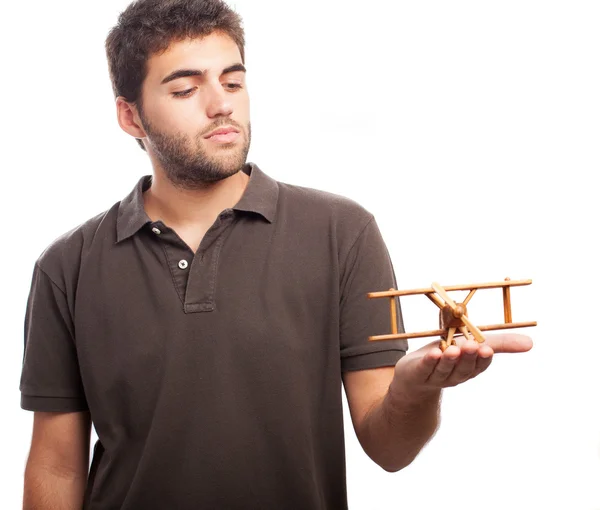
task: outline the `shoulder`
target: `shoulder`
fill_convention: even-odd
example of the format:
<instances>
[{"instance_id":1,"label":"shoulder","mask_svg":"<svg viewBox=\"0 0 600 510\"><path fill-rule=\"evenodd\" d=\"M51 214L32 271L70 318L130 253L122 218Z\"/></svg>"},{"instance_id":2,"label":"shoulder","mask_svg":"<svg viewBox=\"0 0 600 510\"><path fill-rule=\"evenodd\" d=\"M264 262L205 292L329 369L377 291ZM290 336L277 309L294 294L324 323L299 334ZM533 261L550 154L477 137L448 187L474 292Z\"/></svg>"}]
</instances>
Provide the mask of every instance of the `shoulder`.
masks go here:
<instances>
[{"instance_id":1,"label":"shoulder","mask_svg":"<svg viewBox=\"0 0 600 510\"><path fill-rule=\"evenodd\" d=\"M110 234L109 230L101 228L105 226L114 226L118 209L119 201L108 209L88 219L56 237L40 254L35 263L52 281L64 291L75 279L85 253L99 238L104 239Z\"/></svg>"},{"instance_id":2,"label":"shoulder","mask_svg":"<svg viewBox=\"0 0 600 510\"><path fill-rule=\"evenodd\" d=\"M337 234L350 238L358 236L363 229L375 218L372 213L356 200L347 196L319 189L287 183L279 182L281 206L292 214L298 214L303 221L335 229Z\"/></svg>"}]
</instances>

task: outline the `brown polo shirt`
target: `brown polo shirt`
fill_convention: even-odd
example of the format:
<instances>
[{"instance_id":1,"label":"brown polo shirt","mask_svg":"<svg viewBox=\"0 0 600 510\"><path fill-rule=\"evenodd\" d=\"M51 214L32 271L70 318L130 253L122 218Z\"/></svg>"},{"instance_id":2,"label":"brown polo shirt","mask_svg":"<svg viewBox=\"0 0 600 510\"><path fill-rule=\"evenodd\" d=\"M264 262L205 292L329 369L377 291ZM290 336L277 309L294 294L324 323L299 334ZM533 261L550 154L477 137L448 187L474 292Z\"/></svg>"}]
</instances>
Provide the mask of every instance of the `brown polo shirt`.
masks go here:
<instances>
[{"instance_id":1,"label":"brown polo shirt","mask_svg":"<svg viewBox=\"0 0 600 510\"><path fill-rule=\"evenodd\" d=\"M25 347L20 385L22 409L37 411L90 411L97 435L83 509L87 510L118 510L279 509L347 509L341 372L394 365L407 349L406 341L368 341L368 336L390 332L388 301L367 299L367 292L397 288L393 266L373 215L357 203L340 195L276 181L250 162L243 169L251 178L237 206L223 210L206 234L195 254L163 221L152 222L145 213L142 193L151 185L151 175L143 176L127 198L56 239L36 260L25 316ZM397 323L403 329L399 305Z\"/></svg>"}]
</instances>

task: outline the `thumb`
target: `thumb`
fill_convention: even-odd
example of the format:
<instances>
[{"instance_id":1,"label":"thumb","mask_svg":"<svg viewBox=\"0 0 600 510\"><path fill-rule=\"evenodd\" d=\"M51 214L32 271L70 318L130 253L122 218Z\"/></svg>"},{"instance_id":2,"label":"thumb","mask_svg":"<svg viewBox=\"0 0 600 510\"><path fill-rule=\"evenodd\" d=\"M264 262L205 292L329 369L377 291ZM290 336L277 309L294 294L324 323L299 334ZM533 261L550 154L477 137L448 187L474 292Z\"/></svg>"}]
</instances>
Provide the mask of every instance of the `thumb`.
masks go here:
<instances>
[{"instance_id":1,"label":"thumb","mask_svg":"<svg viewBox=\"0 0 600 510\"><path fill-rule=\"evenodd\" d=\"M506 333L494 334L485 335L485 343L491 347L495 353L514 353L527 352L532 348L533 344L532 338L524 334Z\"/></svg>"}]
</instances>

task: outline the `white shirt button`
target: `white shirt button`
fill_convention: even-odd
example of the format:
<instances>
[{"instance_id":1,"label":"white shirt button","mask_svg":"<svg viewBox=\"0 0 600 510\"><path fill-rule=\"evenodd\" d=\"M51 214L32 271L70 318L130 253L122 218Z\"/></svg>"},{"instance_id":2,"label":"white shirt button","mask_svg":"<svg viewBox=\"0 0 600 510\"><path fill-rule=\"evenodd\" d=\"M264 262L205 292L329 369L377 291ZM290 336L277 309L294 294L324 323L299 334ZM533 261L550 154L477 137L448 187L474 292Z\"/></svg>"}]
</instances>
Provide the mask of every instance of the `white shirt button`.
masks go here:
<instances>
[{"instance_id":1,"label":"white shirt button","mask_svg":"<svg viewBox=\"0 0 600 510\"><path fill-rule=\"evenodd\" d=\"M158 235L162 233L161 232L160 229L159 229L155 227L153 227L152 230L154 233Z\"/></svg>"},{"instance_id":2,"label":"white shirt button","mask_svg":"<svg viewBox=\"0 0 600 510\"><path fill-rule=\"evenodd\" d=\"M188 263L187 261L183 259L184 260L180 260L178 264L179 268L184 269L186 269L188 265Z\"/></svg>"}]
</instances>

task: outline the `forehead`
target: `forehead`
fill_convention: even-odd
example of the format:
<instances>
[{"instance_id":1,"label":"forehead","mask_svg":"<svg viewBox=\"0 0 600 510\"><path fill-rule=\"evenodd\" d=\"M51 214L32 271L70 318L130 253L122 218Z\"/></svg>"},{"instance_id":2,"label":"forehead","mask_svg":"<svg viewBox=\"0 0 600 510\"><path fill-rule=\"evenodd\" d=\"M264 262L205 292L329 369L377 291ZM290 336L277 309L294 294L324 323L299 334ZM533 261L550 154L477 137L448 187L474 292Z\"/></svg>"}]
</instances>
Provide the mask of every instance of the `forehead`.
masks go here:
<instances>
[{"instance_id":1,"label":"forehead","mask_svg":"<svg viewBox=\"0 0 600 510\"><path fill-rule=\"evenodd\" d=\"M172 42L164 53L150 55L147 64L147 81L158 84L163 78L176 69L183 68L206 70L208 74L213 72L220 73L224 67L241 61L241 56L238 46L228 35L217 32L214 32L201 38L186 39Z\"/></svg>"}]
</instances>

